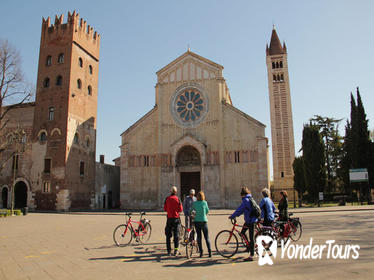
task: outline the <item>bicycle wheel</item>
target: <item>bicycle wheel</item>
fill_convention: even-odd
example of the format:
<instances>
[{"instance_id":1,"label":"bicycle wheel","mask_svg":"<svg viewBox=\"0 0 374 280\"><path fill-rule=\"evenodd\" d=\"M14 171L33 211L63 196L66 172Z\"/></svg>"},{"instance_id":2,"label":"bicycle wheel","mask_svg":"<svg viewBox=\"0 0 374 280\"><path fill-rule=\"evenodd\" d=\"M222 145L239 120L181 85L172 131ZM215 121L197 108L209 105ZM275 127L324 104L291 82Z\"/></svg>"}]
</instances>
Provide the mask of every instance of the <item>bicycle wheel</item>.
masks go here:
<instances>
[{"instance_id":1,"label":"bicycle wheel","mask_svg":"<svg viewBox=\"0 0 374 280\"><path fill-rule=\"evenodd\" d=\"M113 239L116 245L120 247L126 246L127 245L131 242L132 238L132 231L130 227L127 228L127 224L120 224L122 225L118 225L113 232Z\"/></svg>"},{"instance_id":2,"label":"bicycle wheel","mask_svg":"<svg viewBox=\"0 0 374 280\"><path fill-rule=\"evenodd\" d=\"M144 225L144 229L139 231L139 240L141 243L145 243L148 242L151 236L152 230L152 228L149 222Z\"/></svg>"},{"instance_id":3,"label":"bicycle wheel","mask_svg":"<svg viewBox=\"0 0 374 280\"><path fill-rule=\"evenodd\" d=\"M186 230L184 225L180 224L179 226L178 233L179 243L184 246L185 245L186 245L187 238L186 234Z\"/></svg>"},{"instance_id":4,"label":"bicycle wheel","mask_svg":"<svg viewBox=\"0 0 374 280\"><path fill-rule=\"evenodd\" d=\"M302 234L302 226L299 220L292 220L291 223L292 223L290 237L293 241L298 241L300 238Z\"/></svg>"},{"instance_id":5,"label":"bicycle wheel","mask_svg":"<svg viewBox=\"0 0 374 280\"><path fill-rule=\"evenodd\" d=\"M228 230L221 230L216 236L215 240L215 244L216 250L222 257L229 258L233 256L237 253L239 244L237 236L232 232Z\"/></svg>"},{"instance_id":6,"label":"bicycle wheel","mask_svg":"<svg viewBox=\"0 0 374 280\"><path fill-rule=\"evenodd\" d=\"M186 256L188 259L195 256L195 255L199 253L199 250L195 234L197 234L193 231L191 231L188 235L186 245L185 244L186 250Z\"/></svg>"},{"instance_id":7,"label":"bicycle wheel","mask_svg":"<svg viewBox=\"0 0 374 280\"><path fill-rule=\"evenodd\" d=\"M283 244L286 244L289 238L289 225L286 224L288 223L280 222L275 222L274 225L274 233L276 237L278 247L280 247L282 243L282 239L283 240Z\"/></svg>"}]
</instances>

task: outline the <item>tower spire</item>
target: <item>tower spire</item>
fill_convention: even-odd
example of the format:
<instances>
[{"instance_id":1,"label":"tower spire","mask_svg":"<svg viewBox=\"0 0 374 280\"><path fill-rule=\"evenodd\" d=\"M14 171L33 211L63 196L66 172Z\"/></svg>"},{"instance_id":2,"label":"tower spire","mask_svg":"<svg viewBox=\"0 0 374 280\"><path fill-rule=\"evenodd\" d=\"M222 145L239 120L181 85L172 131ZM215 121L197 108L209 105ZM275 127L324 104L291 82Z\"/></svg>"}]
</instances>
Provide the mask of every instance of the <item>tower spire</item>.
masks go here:
<instances>
[{"instance_id":1,"label":"tower spire","mask_svg":"<svg viewBox=\"0 0 374 280\"><path fill-rule=\"evenodd\" d=\"M273 23L273 28L272 32L271 39L269 47L269 52L268 50L269 55L282 54L286 53L285 52L284 48L282 46L276 31L275 29L275 25Z\"/></svg>"}]
</instances>

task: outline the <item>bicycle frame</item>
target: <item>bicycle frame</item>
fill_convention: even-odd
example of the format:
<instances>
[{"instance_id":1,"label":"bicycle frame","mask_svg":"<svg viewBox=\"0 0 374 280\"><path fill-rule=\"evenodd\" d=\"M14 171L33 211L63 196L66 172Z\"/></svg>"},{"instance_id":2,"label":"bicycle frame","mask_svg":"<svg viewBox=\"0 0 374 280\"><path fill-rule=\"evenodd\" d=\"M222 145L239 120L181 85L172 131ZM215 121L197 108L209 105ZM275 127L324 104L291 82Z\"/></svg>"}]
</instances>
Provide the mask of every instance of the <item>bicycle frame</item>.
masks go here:
<instances>
[{"instance_id":1,"label":"bicycle frame","mask_svg":"<svg viewBox=\"0 0 374 280\"><path fill-rule=\"evenodd\" d=\"M126 226L127 224L124 234L126 234L129 227L131 227L131 230L134 235L135 239L137 237L139 237L145 234L144 232L145 228L143 223L142 221L142 217L144 213L145 212L142 212L140 217L140 221L137 221L131 220L131 215L130 213L126 213L126 216L130 217L126 221ZM137 229L134 229L133 223L138 224Z\"/></svg>"}]
</instances>

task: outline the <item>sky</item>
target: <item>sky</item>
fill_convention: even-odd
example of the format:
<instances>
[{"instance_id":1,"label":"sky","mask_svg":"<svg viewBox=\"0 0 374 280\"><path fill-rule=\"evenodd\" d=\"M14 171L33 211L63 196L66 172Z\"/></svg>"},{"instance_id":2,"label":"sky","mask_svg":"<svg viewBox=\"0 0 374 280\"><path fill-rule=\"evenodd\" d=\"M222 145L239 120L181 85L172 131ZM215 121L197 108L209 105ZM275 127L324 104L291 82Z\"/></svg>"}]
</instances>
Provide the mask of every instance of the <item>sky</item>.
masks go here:
<instances>
[{"instance_id":1,"label":"sky","mask_svg":"<svg viewBox=\"0 0 374 280\"><path fill-rule=\"evenodd\" d=\"M358 85L369 122L369 129L373 130L374 85L373 81L374 53L373 18L374 1L323 0L303 1L198 0L182 1L174 0L144 1L90 1L78 0L51 1L3 0L1 7L4 12L0 18L0 38L7 40L18 49L22 58L22 68L26 78L30 83L36 84L42 17L51 17L53 24L55 15L64 14L66 23L68 11L76 10L101 36L97 127L97 156L104 154L106 163L112 164L112 160L120 156L121 134L155 105L156 72L191 48L193 52L224 66L224 77L229 87L233 105L266 125L265 135L271 140L269 101L265 50L274 24L279 37L287 45L296 155L301 146L303 124L315 115L343 119L340 125L342 135L346 121L350 114L350 95Z\"/></svg>"}]
</instances>

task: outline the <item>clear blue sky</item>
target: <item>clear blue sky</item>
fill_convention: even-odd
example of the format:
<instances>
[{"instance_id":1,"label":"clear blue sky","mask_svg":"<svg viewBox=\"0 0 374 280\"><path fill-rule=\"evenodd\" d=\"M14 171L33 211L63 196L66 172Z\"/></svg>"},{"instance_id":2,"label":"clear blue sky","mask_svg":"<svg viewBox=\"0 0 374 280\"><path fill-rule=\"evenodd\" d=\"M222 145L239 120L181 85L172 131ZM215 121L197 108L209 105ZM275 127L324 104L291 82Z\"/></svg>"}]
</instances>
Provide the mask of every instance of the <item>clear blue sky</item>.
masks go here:
<instances>
[{"instance_id":1,"label":"clear blue sky","mask_svg":"<svg viewBox=\"0 0 374 280\"><path fill-rule=\"evenodd\" d=\"M266 136L271 140L267 73L265 62L265 48L270 39L273 22L281 40L287 44L296 151L300 149L303 124L316 114L329 117L345 118L340 127L344 128L345 122L350 113L350 92L359 86L369 121L373 118L374 96L373 70L374 64L374 1L323 0L305 1L258 1L240 0L234 1L220 0L180 1L174 0L162 1L29 1L5 0L1 6L3 11L0 20L0 38L8 40L19 49L23 62L23 69L28 80L35 84L37 71L42 17L51 17L53 22L55 14L64 14L66 20L68 11L76 10L101 36L97 133L97 155L105 154L107 163L120 155L120 134L155 105L154 90L157 71L186 51L188 44L194 52L224 66L224 75L229 86L233 103L236 107L267 125ZM373 129L371 120L368 128Z\"/></svg>"}]
</instances>

